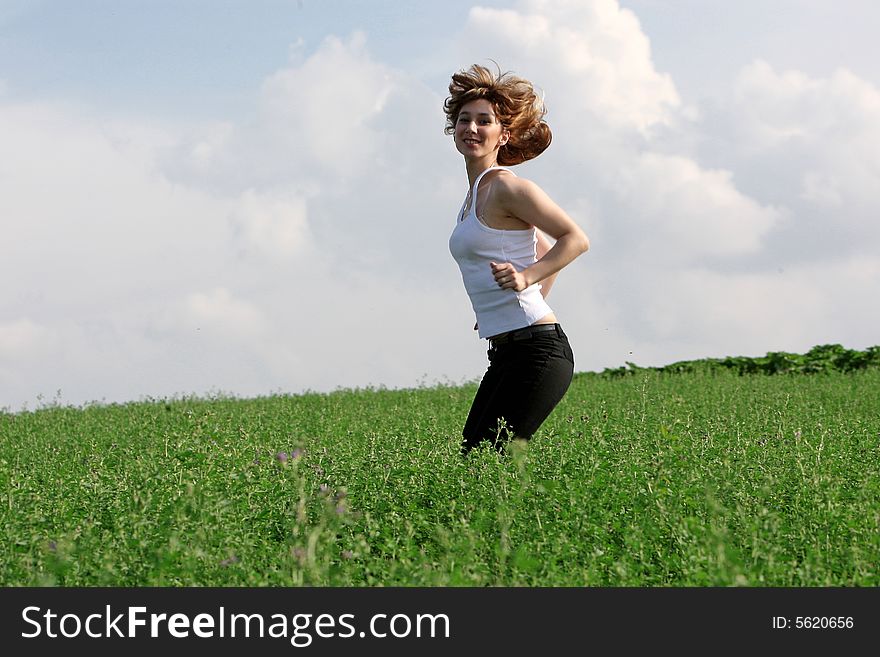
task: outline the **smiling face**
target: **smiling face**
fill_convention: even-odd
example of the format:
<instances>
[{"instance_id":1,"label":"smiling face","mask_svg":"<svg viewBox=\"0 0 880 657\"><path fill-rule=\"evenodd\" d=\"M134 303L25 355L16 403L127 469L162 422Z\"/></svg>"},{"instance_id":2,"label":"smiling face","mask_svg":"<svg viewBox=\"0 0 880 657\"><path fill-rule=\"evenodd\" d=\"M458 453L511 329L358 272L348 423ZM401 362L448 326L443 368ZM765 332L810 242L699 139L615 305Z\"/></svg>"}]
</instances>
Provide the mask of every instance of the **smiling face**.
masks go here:
<instances>
[{"instance_id":1,"label":"smiling face","mask_svg":"<svg viewBox=\"0 0 880 657\"><path fill-rule=\"evenodd\" d=\"M459 152L467 158L484 158L488 157L497 158L497 149L508 141L509 133L498 120L492 103L485 99L477 99L462 106L457 118L454 135L456 146Z\"/></svg>"}]
</instances>

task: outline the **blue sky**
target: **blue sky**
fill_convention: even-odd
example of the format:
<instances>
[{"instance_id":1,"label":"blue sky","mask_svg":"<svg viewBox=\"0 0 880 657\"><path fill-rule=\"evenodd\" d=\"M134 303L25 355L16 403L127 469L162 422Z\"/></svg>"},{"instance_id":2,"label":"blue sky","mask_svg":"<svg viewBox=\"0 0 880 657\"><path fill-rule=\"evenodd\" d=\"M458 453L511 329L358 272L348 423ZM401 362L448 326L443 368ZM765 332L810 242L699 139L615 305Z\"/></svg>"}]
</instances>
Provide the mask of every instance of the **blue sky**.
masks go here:
<instances>
[{"instance_id":1,"label":"blue sky","mask_svg":"<svg viewBox=\"0 0 880 657\"><path fill-rule=\"evenodd\" d=\"M449 52L448 39L466 20L473 2L451 0L443 3L393 0L300 0L245 2L238 0L78 1L7 0L0 4L0 49L6 82L19 94L81 98L127 109L147 106L153 111L228 116L231 110L246 111L243 95L284 61L292 44L301 38L307 48L315 48L328 34L346 35L358 29L368 33L373 56L442 81L446 73L441 53ZM878 85L877 61L880 56L880 45L872 35L880 19L880 6L870 0L777 0L739 3L736 8L718 0L623 0L620 5L635 12L652 42L654 60L659 70L676 72L676 84L697 87L719 83L757 56L819 76L841 65ZM511 2L492 0L479 5L499 8L516 6Z\"/></svg>"},{"instance_id":2,"label":"blue sky","mask_svg":"<svg viewBox=\"0 0 880 657\"><path fill-rule=\"evenodd\" d=\"M443 65L438 61L426 65L444 45L448 35L466 20L471 3L400 2L396 0L301 0L248 2L223 0L74 2L6 2L0 13L4 34L0 47L3 61L17 63L5 73L8 83L21 93L81 98L128 110L146 107L159 113L226 116L247 110L247 94L286 61L291 46L301 40L306 50L315 49L327 35L345 36L358 29L369 35L371 54L411 71ZM498 2L487 2L485 6L504 6Z\"/></svg>"},{"instance_id":3,"label":"blue sky","mask_svg":"<svg viewBox=\"0 0 880 657\"><path fill-rule=\"evenodd\" d=\"M802 350L832 341L856 349L879 343L880 311L867 300L880 293L880 227L880 47L872 31L880 22L880 5L870 1L526 0L423 2L293 0L289 2L0 2L0 331L0 407L16 409L50 398L73 404L216 392L251 395L373 385L402 386L477 379L485 367L484 347L471 330L473 317L445 241L467 185L462 162L443 131L442 103L451 71L492 58L545 90L554 142L545 154L517 170L545 188L588 231L594 247L562 274L549 300L572 338L579 371L618 366L627 360L651 366L688 358Z\"/></svg>"}]
</instances>

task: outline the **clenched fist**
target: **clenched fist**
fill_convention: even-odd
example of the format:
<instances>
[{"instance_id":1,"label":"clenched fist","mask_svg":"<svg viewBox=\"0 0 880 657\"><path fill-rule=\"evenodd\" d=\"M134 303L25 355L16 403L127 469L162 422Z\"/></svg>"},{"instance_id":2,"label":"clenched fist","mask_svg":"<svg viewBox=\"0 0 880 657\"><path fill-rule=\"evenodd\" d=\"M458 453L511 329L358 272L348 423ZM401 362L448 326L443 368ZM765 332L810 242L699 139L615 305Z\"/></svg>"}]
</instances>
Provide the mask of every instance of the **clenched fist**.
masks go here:
<instances>
[{"instance_id":1,"label":"clenched fist","mask_svg":"<svg viewBox=\"0 0 880 657\"><path fill-rule=\"evenodd\" d=\"M517 272L513 265L509 262L499 264L494 262L490 262L490 266L496 283L503 289L507 289L519 292L525 290L529 285L525 277L521 272Z\"/></svg>"}]
</instances>

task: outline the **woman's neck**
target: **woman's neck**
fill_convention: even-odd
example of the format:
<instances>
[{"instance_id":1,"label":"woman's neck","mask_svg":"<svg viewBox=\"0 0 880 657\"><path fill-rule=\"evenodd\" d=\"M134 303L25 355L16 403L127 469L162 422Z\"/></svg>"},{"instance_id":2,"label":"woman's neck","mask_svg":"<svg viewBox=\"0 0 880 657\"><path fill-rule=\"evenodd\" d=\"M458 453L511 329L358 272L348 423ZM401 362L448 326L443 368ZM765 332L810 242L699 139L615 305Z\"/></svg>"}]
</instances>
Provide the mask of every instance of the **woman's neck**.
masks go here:
<instances>
[{"instance_id":1,"label":"woman's neck","mask_svg":"<svg viewBox=\"0 0 880 657\"><path fill-rule=\"evenodd\" d=\"M466 168L470 185L471 188L480 174L490 168L498 166L497 160L494 156L493 158L483 158L476 160L470 160L466 161Z\"/></svg>"}]
</instances>

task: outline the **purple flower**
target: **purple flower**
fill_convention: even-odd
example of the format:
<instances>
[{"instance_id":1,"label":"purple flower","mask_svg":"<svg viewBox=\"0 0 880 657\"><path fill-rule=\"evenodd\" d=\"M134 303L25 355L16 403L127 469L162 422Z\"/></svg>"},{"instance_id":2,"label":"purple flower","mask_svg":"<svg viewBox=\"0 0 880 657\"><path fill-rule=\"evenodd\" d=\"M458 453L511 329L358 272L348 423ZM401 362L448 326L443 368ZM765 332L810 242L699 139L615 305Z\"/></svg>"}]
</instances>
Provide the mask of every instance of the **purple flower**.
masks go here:
<instances>
[{"instance_id":1,"label":"purple flower","mask_svg":"<svg viewBox=\"0 0 880 657\"><path fill-rule=\"evenodd\" d=\"M303 456L304 452L305 451L300 448L296 448L291 453L290 457L295 460L298 459Z\"/></svg>"},{"instance_id":2,"label":"purple flower","mask_svg":"<svg viewBox=\"0 0 880 657\"><path fill-rule=\"evenodd\" d=\"M286 463L288 460L288 454L284 452L278 452L275 456L276 459L281 463Z\"/></svg>"},{"instance_id":3,"label":"purple flower","mask_svg":"<svg viewBox=\"0 0 880 657\"><path fill-rule=\"evenodd\" d=\"M307 553L305 549L301 547L296 547L292 549L292 554L297 560L301 565L305 563L307 559Z\"/></svg>"}]
</instances>

